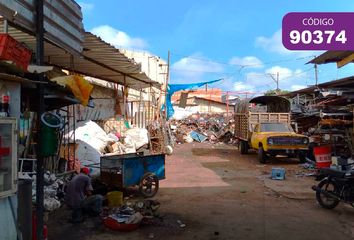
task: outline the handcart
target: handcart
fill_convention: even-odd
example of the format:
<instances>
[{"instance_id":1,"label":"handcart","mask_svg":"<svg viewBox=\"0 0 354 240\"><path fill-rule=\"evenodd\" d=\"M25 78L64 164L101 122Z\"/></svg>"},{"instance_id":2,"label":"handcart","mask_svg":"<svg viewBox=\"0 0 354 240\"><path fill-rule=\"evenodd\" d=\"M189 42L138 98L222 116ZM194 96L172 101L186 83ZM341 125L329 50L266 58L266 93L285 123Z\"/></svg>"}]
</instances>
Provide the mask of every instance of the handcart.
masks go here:
<instances>
[{"instance_id":1,"label":"handcart","mask_svg":"<svg viewBox=\"0 0 354 240\"><path fill-rule=\"evenodd\" d=\"M159 180L165 179L165 154L149 155L144 155L135 153L133 154L125 154L121 155L111 154L102 156L100 160L101 181L110 187L123 189L132 186L139 186L140 193L145 197L153 197L157 192L159 188Z\"/></svg>"}]
</instances>

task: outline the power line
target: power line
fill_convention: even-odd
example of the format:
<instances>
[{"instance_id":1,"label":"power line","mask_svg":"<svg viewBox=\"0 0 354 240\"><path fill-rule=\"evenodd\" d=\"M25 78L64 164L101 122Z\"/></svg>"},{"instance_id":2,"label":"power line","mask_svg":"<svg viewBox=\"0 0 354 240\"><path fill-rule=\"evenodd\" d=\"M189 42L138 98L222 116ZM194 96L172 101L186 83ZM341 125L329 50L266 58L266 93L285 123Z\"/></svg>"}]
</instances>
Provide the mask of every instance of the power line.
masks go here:
<instances>
[{"instance_id":1,"label":"power line","mask_svg":"<svg viewBox=\"0 0 354 240\"><path fill-rule=\"evenodd\" d=\"M244 64L246 65L238 64L233 64L229 62L228 63L220 61L208 59L209 58L196 57L175 53L171 53L171 55L183 57L183 58L188 59L197 60L210 63L215 63L230 66L239 66L240 68L253 67L268 65L279 63L295 61L303 60L316 57L314 55L303 57L287 59L278 60L266 62L264 62L261 64Z\"/></svg>"}]
</instances>

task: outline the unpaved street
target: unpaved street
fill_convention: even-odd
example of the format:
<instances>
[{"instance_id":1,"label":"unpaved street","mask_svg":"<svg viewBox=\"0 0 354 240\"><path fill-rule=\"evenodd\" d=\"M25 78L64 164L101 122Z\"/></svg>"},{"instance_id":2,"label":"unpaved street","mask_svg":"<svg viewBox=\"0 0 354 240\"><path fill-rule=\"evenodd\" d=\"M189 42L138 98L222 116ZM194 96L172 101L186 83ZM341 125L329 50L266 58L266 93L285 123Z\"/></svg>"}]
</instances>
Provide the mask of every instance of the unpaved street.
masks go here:
<instances>
[{"instance_id":1,"label":"unpaved street","mask_svg":"<svg viewBox=\"0 0 354 240\"><path fill-rule=\"evenodd\" d=\"M115 232L105 229L98 220L75 226L66 223L63 216L55 222L64 224L57 231L54 223L49 225L50 239L70 239L115 239L243 239L306 239L337 240L354 238L354 209L341 203L335 210L326 210L319 207L314 198L314 194L310 188L314 182L312 177L303 176L304 170L298 164L297 160L273 160L264 166L259 164L255 153L241 156L235 146L193 143L180 145L175 148L172 156L167 157L166 164L166 175L167 179L162 181L159 192L155 198L161 202L160 212L164 221L142 226L134 232ZM287 177L285 181L275 181L268 178L273 166L280 166L287 169ZM178 225L177 219L187 226L183 228Z\"/></svg>"}]
</instances>

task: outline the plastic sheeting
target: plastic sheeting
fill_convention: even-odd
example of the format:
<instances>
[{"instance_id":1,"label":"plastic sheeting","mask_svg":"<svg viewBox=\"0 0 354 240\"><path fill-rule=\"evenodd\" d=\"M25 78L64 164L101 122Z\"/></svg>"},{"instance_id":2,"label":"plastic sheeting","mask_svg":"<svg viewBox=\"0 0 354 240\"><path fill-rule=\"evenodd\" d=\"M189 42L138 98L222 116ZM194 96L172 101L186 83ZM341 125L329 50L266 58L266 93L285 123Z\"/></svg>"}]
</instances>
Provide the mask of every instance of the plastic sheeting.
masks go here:
<instances>
[{"instance_id":1,"label":"plastic sheeting","mask_svg":"<svg viewBox=\"0 0 354 240\"><path fill-rule=\"evenodd\" d=\"M196 88L201 87L206 84L211 84L219 81L223 79L218 79L211 81L198 83L186 84L168 84L168 89L166 97L167 115L167 119L169 119L174 113L174 111L171 98L174 93L178 91ZM164 109L164 105L163 108L161 109Z\"/></svg>"}]
</instances>

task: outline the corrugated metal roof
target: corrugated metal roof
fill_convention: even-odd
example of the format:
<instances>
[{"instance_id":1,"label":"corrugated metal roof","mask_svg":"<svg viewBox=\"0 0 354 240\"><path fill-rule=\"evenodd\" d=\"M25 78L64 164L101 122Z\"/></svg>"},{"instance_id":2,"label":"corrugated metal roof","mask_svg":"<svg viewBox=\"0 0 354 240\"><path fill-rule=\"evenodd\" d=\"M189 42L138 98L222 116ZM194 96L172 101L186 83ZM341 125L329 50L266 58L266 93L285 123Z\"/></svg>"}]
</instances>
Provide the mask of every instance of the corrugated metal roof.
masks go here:
<instances>
[{"instance_id":1,"label":"corrugated metal roof","mask_svg":"<svg viewBox=\"0 0 354 240\"><path fill-rule=\"evenodd\" d=\"M317 89L345 89L347 88L354 89L354 76L349 76L351 77L348 77L332 81L319 84L317 86L313 86L295 91L289 93L282 96L287 96L292 97L297 95L298 94L311 94Z\"/></svg>"},{"instance_id":2,"label":"corrugated metal roof","mask_svg":"<svg viewBox=\"0 0 354 240\"><path fill-rule=\"evenodd\" d=\"M79 54L82 50L82 44L84 40L84 35L83 37L84 30L82 20L82 16L81 7L73 0L44 0L44 7L43 11L44 15L44 26L45 32L44 37L50 41L69 51L74 54ZM7 20L28 31L35 34L36 30L35 21L35 0L0 0L0 15L4 16Z\"/></svg>"},{"instance_id":3,"label":"corrugated metal roof","mask_svg":"<svg viewBox=\"0 0 354 240\"><path fill-rule=\"evenodd\" d=\"M338 62L348 57L354 53L353 51L328 51L315 58L309 62L308 63L316 64L320 64L333 63Z\"/></svg>"},{"instance_id":4,"label":"corrugated metal roof","mask_svg":"<svg viewBox=\"0 0 354 240\"><path fill-rule=\"evenodd\" d=\"M83 51L81 55L74 55L51 43L45 42L44 47L44 60L46 64L56 66L74 72L112 82L127 86L136 89L140 89L152 86L160 86L160 84L152 80L143 72L141 72L141 66L121 53L120 50L110 45L91 33L87 32L84 35ZM9 26L8 33L18 41L26 45L35 53L36 40L34 36L19 30L12 26ZM4 23L0 21L1 25Z\"/></svg>"}]
</instances>

